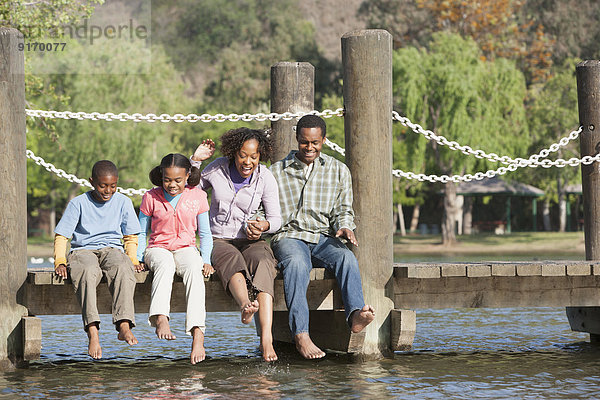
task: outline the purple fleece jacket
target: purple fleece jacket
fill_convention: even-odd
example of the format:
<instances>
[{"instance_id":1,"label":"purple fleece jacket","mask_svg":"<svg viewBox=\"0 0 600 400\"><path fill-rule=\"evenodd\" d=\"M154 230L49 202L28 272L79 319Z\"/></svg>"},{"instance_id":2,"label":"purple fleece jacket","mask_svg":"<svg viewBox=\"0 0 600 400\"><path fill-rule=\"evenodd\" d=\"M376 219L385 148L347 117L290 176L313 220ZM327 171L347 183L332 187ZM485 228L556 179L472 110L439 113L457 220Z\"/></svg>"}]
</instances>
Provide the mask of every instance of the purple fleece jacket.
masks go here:
<instances>
[{"instance_id":1,"label":"purple fleece jacket","mask_svg":"<svg viewBox=\"0 0 600 400\"><path fill-rule=\"evenodd\" d=\"M277 181L265 165L259 164L253 173L249 184L243 187L236 193L230 175L228 158L222 157L212 162L202 171L200 186L206 191L212 187L211 201L209 214L211 230L214 237L230 239L237 238L247 238L243 228L245 221L254 217L262 203L266 220L270 223L270 229L265 233L274 233L281 227L281 216Z\"/></svg>"}]
</instances>

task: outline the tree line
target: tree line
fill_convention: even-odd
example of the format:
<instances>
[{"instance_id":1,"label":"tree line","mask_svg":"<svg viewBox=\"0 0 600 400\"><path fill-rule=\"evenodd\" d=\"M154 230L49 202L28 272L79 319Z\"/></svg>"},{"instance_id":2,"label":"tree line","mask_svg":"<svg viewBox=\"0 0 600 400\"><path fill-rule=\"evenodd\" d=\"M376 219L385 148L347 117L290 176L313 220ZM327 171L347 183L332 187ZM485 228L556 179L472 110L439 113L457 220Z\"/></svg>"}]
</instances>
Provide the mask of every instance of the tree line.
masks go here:
<instances>
[{"instance_id":1,"label":"tree line","mask_svg":"<svg viewBox=\"0 0 600 400\"><path fill-rule=\"evenodd\" d=\"M578 60L598 58L600 29L597 25L600 9L593 0L483 0L475 3L456 0L365 0L357 12L367 28L384 28L394 34L393 77L394 109L438 135L490 152L513 157L528 157L578 127L574 68ZM104 62L115 69L123 65L132 73L80 74L35 74L48 59L26 55L27 108L69 110L155 113L252 113L269 111L269 66L279 61L309 61L316 67L316 108L336 108L342 106L340 63L324 58L315 37L315 27L305 19L294 0L182 0L178 1L154 0L152 4L152 70L146 73L142 49L123 40L116 44L100 40L92 52L76 40L68 41L69 53L60 62L76 62L87 69ZM48 161L80 177L86 177L95 159L111 158L121 168L120 185L127 187L149 187L148 172L166 152L190 152L202 138L216 138L237 123L153 124L148 123L28 119L27 146ZM497 168L496 164L454 152L394 124L394 168L430 174L460 174ZM25 40L93 15L102 0L71 2L52 0L41 2L8 2L0 5L0 24L24 30L37 26ZM50 218L45 225L52 226L52 215L83 189L53 176L39 167L28 163L28 208L32 224ZM580 182L578 169L522 169L505 177L533 184L546 191L543 208L545 215L553 204L560 204L559 230L565 229L566 184ZM398 207L411 206L414 220L426 198L443 190L445 210L454 208L456 184L434 185L401 179L394 181L394 200ZM343 120L328 119L329 138L343 146ZM445 212L442 223L444 242L454 242L453 213ZM564 158L579 155L576 142L558 152ZM134 2L132 13L149 4ZM265 123L251 123L255 127L263 127Z\"/></svg>"}]
</instances>

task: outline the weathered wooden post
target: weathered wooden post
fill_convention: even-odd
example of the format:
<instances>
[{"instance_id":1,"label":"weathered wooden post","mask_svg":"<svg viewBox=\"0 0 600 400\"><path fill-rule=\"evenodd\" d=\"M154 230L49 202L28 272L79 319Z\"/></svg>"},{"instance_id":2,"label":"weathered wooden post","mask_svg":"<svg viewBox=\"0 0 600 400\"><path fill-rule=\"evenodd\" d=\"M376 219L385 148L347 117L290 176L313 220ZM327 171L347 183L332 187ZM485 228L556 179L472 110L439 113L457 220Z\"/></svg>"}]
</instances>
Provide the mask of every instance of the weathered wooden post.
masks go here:
<instances>
[{"instance_id":1,"label":"weathered wooden post","mask_svg":"<svg viewBox=\"0 0 600 400\"><path fill-rule=\"evenodd\" d=\"M393 307L392 295L393 233L392 162L392 36L385 30L362 30L347 33L341 38L343 70L343 93L345 112L345 128L346 162L351 172L354 195L354 208L356 215L356 234L359 246L354 248L360 267L365 301L374 306L377 319L366 328L366 335L361 354L377 356L386 353L390 347L391 311Z\"/></svg>"},{"instance_id":2,"label":"weathered wooden post","mask_svg":"<svg viewBox=\"0 0 600 400\"><path fill-rule=\"evenodd\" d=\"M314 110L314 68L310 63L304 62L279 62L271 67L271 111L276 113L293 112L293 113L301 111L307 112ZM296 125L297 119L287 120L279 119L281 120L272 122L272 127L274 138L274 149L272 159L273 162L283 159L292 150L297 149L297 143L295 137L295 133L292 128Z\"/></svg>"},{"instance_id":3,"label":"weathered wooden post","mask_svg":"<svg viewBox=\"0 0 600 400\"><path fill-rule=\"evenodd\" d=\"M22 318L27 316L27 309L18 303L22 286L26 278L26 228L27 224L26 211L25 107L24 76L24 56L22 51L18 51L17 45L24 42L22 36L16 29L0 28L0 242L0 316L0 370L7 370L20 365L23 360L23 325Z\"/></svg>"},{"instance_id":4,"label":"weathered wooden post","mask_svg":"<svg viewBox=\"0 0 600 400\"><path fill-rule=\"evenodd\" d=\"M578 64L576 68L579 112L579 121L583 129L580 135L580 156L594 156L599 153L600 147L600 61L594 60L588 60ZM595 163L581 166L584 209L585 250L587 260L600 260L600 163Z\"/></svg>"},{"instance_id":5,"label":"weathered wooden post","mask_svg":"<svg viewBox=\"0 0 600 400\"><path fill-rule=\"evenodd\" d=\"M600 60L587 60L578 64L576 68L579 116L579 122L583 129L580 135L580 156L594 156L600 153ZM596 162L589 165L581 165L584 218L584 227L586 260L600 260L600 163ZM600 342L600 307L567 307L566 311L572 330L578 331L589 332L591 341Z\"/></svg>"}]
</instances>

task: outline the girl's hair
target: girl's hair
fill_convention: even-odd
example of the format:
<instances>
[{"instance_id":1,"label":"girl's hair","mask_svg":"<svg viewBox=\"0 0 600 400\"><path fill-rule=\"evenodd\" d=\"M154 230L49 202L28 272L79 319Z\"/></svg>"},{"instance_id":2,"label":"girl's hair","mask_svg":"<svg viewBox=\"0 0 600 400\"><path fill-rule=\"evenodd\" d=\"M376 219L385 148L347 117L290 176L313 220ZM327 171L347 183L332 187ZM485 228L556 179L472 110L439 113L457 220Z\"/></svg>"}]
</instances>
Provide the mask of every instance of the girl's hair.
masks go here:
<instances>
[{"instance_id":1,"label":"girl's hair","mask_svg":"<svg viewBox=\"0 0 600 400\"><path fill-rule=\"evenodd\" d=\"M171 153L162 158L161 163L150 171L149 176L150 181L156 186L162 186L163 182L163 172L165 168L176 167L183 168L190 173L187 183L190 186L197 186L200 181L201 174L199 169L195 167L192 167L190 160L182 154L176 153Z\"/></svg>"},{"instance_id":2,"label":"girl's hair","mask_svg":"<svg viewBox=\"0 0 600 400\"><path fill-rule=\"evenodd\" d=\"M244 127L230 130L221 136L221 153L231 161L234 161L236 155L247 140L254 139L258 141L258 153L259 151L261 161L266 161L271 158L272 148L272 143L269 135L264 131Z\"/></svg>"}]
</instances>

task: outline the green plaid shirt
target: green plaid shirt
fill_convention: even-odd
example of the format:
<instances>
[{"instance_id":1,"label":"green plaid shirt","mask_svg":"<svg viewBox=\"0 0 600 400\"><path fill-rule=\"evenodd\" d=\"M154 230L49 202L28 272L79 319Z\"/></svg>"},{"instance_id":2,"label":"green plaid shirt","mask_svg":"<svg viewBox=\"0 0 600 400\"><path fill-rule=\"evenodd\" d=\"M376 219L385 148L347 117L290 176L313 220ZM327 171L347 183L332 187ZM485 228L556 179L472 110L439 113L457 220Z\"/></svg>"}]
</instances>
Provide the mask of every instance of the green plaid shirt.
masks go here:
<instances>
[{"instance_id":1,"label":"green plaid shirt","mask_svg":"<svg viewBox=\"0 0 600 400\"><path fill-rule=\"evenodd\" d=\"M307 180L304 174L305 164L295 157L296 151L292 151L284 159L273 164L270 168L278 183L282 222L280 230L276 232L272 240L276 241L285 238L292 238L299 239L312 243L317 243L321 234L332 236L341 228L347 228L354 231L354 212L352 208L353 197L351 176L348 168L345 164L330 156L322 154L313 162L314 166Z\"/></svg>"}]
</instances>

